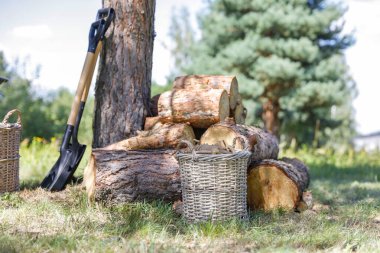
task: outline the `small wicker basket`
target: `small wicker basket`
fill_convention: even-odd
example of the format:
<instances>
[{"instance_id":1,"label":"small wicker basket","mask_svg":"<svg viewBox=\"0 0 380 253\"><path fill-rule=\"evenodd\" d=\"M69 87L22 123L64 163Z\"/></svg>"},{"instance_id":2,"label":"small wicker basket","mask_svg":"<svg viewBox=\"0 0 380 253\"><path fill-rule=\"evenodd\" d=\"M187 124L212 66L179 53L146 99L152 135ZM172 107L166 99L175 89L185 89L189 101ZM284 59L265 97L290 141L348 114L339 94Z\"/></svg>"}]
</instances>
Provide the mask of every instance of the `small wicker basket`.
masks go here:
<instances>
[{"instance_id":1,"label":"small wicker basket","mask_svg":"<svg viewBox=\"0 0 380 253\"><path fill-rule=\"evenodd\" d=\"M251 155L246 144L245 150L239 151L235 151L230 154L200 154L195 151L191 143L183 140L182 143L186 143L190 150L190 153L185 153L177 152L176 157L179 162L183 203L183 212L185 219L191 222L197 222L209 220L215 221L220 220L225 220L231 218L247 218L247 204L246 200L247 196L247 165Z\"/></svg>"},{"instance_id":2,"label":"small wicker basket","mask_svg":"<svg viewBox=\"0 0 380 253\"><path fill-rule=\"evenodd\" d=\"M19 149L21 137L21 114L19 110L13 110L8 112L4 119L0 124L0 194L6 192L10 192L19 190ZM18 116L16 123L9 123L8 120L16 112Z\"/></svg>"}]
</instances>

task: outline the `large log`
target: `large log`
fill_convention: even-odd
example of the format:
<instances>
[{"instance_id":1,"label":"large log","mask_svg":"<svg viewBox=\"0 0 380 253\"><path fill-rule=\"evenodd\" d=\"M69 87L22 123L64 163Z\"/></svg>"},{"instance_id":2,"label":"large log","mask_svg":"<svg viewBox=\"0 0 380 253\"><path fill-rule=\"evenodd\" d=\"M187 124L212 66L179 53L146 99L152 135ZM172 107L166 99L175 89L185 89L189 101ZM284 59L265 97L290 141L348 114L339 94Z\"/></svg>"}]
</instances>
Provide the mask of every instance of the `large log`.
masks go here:
<instances>
[{"instance_id":1,"label":"large log","mask_svg":"<svg viewBox=\"0 0 380 253\"><path fill-rule=\"evenodd\" d=\"M276 137L262 129L257 127L234 124L234 121L229 118L226 121L216 124L207 129L207 130L202 136L200 140L200 144L217 144L221 145L225 147L232 146L235 138L239 137L236 142L236 149L241 150L244 146L244 142L240 138L244 139L249 145L249 149L252 153L251 162L256 161L264 159L276 159L278 155L279 151L278 141Z\"/></svg>"},{"instance_id":2,"label":"large log","mask_svg":"<svg viewBox=\"0 0 380 253\"><path fill-rule=\"evenodd\" d=\"M159 123L160 124L148 131L138 131L138 135L122 141L110 145L104 148L112 151L116 149L129 150L152 149L167 148L176 148L181 140L186 140L192 143L194 142L195 136L194 132L191 126L187 124L183 123L167 123L163 124Z\"/></svg>"},{"instance_id":3,"label":"large log","mask_svg":"<svg viewBox=\"0 0 380 253\"><path fill-rule=\"evenodd\" d=\"M273 209L282 208L288 210L295 210L302 200L303 193L309 185L310 178L307 166L297 159L284 158L281 160L276 160L268 159L257 162L249 167L247 181L247 188L248 204L251 209L256 210L258 209L267 211Z\"/></svg>"},{"instance_id":4,"label":"large log","mask_svg":"<svg viewBox=\"0 0 380 253\"><path fill-rule=\"evenodd\" d=\"M84 173L84 180L89 198L110 203L116 203L129 202L139 200L154 200L175 201L181 199L181 189L178 163L174 156L175 150L146 150L132 151L114 150L94 149L92 152L92 157L90 162Z\"/></svg>"},{"instance_id":5,"label":"large log","mask_svg":"<svg viewBox=\"0 0 380 253\"><path fill-rule=\"evenodd\" d=\"M190 90L186 89L180 90L169 91L161 94L158 101L158 112L161 122L190 123L193 127L206 128L225 119L229 114L229 103L228 96L225 90L221 89L197 90Z\"/></svg>"},{"instance_id":6,"label":"large log","mask_svg":"<svg viewBox=\"0 0 380 253\"><path fill-rule=\"evenodd\" d=\"M238 90L238 84L237 80L235 76L229 76L207 75L190 75L184 76L176 77L173 85L173 90L182 89L189 89L193 90L198 89L225 89L229 97L230 106L231 110L236 108L239 91Z\"/></svg>"}]
</instances>

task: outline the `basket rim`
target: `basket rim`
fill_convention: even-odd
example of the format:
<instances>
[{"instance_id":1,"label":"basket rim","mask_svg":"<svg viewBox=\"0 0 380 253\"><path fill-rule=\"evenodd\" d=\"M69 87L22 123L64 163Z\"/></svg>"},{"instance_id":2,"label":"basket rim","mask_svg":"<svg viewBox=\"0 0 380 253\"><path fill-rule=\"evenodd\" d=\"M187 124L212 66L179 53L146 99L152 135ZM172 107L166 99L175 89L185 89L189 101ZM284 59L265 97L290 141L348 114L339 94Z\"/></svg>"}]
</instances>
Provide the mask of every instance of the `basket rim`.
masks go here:
<instances>
[{"instance_id":1,"label":"basket rim","mask_svg":"<svg viewBox=\"0 0 380 253\"><path fill-rule=\"evenodd\" d=\"M195 154L195 155L191 153L176 153L176 158L179 159L187 160L206 161L212 161L231 160L248 158L252 155L250 151L243 150L241 151L236 151L235 153L227 154Z\"/></svg>"},{"instance_id":2,"label":"basket rim","mask_svg":"<svg viewBox=\"0 0 380 253\"><path fill-rule=\"evenodd\" d=\"M0 130L10 130L21 129L22 127L22 125L18 123L4 123L0 122Z\"/></svg>"}]
</instances>

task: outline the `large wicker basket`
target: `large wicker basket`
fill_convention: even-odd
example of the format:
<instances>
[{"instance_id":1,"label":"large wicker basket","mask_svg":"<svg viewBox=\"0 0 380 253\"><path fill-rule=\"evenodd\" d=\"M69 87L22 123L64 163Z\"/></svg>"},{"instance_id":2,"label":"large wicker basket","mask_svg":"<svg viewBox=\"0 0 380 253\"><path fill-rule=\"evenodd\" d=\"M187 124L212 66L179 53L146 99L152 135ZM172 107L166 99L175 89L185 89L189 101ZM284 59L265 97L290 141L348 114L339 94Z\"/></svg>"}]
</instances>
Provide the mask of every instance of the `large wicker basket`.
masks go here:
<instances>
[{"instance_id":1,"label":"large wicker basket","mask_svg":"<svg viewBox=\"0 0 380 253\"><path fill-rule=\"evenodd\" d=\"M209 220L215 221L218 220L224 220L232 218L247 218L247 188L246 184L247 176L247 165L251 154L246 147L243 151L235 151L230 154L200 154L195 151L191 143L185 142L190 147L190 153L186 153L178 152L176 156L180 167L180 172L183 203L183 213L185 218L190 222L197 222Z\"/></svg>"},{"instance_id":2,"label":"large wicker basket","mask_svg":"<svg viewBox=\"0 0 380 253\"><path fill-rule=\"evenodd\" d=\"M19 148L21 136L21 115L20 111L16 110L11 110L4 118L4 119L0 124L0 193L15 191L19 190ZM8 120L16 112L18 116L17 123L9 123Z\"/></svg>"}]
</instances>

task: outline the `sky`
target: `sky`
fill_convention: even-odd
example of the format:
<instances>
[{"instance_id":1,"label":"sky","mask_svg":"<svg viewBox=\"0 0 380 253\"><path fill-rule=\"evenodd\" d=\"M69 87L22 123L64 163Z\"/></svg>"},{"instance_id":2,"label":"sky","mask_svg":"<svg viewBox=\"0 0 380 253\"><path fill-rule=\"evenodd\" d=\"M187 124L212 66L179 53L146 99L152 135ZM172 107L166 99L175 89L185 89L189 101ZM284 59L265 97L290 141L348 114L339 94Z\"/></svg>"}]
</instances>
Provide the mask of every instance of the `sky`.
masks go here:
<instances>
[{"instance_id":1,"label":"sky","mask_svg":"<svg viewBox=\"0 0 380 253\"><path fill-rule=\"evenodd\" d=\"M101 0L0 0L0 50L4 52L8 62L14 63L17 58L22 62L27 62L24 74L28 77L32 77L37 65L41 67L39 77L34 82L37 88L44 90L55 89L62 86L75 90L82 68L87 48L87 36L90 24L95 18L97 9L101 8ZM357 41L355 45L346 51L346 58L350 68L350 72L357 84L358 94L354 101L355 116L358 131L363 134L380 131L380 100L378 96L380 92L378 62L380 55L380 0L345 0L348 10L345 16L346 24L346 31L354 30ZM170 40L168 36L172 10L185 6L190 11L192 26L197 26L196 15L205 5L204 0L156 0L155 30L156 34L154 48L152 78L159 83L164 84L173 64L171 56L165 44L170 46Z\"/></svg>"}]
</instances>

